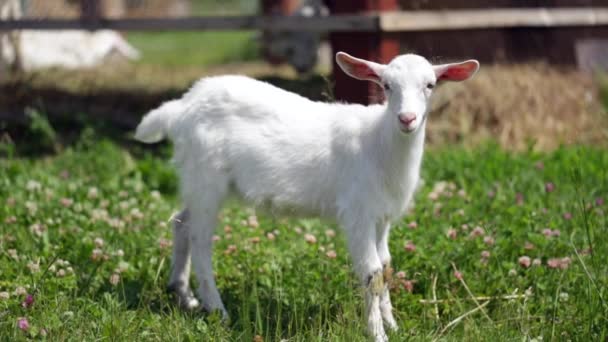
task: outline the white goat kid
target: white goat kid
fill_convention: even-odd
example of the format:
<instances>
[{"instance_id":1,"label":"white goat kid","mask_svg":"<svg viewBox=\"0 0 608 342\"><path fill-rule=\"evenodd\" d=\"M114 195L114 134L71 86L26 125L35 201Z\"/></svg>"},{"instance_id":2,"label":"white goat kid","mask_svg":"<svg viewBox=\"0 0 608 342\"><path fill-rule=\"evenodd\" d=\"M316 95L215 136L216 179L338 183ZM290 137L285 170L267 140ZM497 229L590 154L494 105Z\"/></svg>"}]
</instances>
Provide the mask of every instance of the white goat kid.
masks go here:
<instances>
[{"instance_id":1,"label":"white goat kid","mask_svg":"<svg viewBox=\"0 0 608 342\"><path fill-rule=\"evenodd\" d=\"M367 61L339 52L336 56L338 65L352 77L377 83L385 89L387 104L365 106L353 104L315 102L265 83L241 76L226 76L203 78L180 99L168 102L147 114L137 128L136 139L148 143L160 141L166 134L174 141L175 161L181 177L181 193L185 208L175 219L173 266L169 287L175 291L179 304L187 309L199 306L188 285L191 258L199 282L198 296L205 311L218 310L227 315L215 283L212 268L212 239L218 212L226 196L231 190L250 202L335 219L344 229L355 270L365 288L366 308L368 330L377 342L387 340L382 321L393 330L397 328L392 312L388 286L391 259L388 247L390 224L402 216L410 203L419 178L429 100L432 90L438 81L462 81L472 76L480 66L476 60L433 66L425 58L415 55L399 55L387 65Z\"/></svg>"}]
</instances>

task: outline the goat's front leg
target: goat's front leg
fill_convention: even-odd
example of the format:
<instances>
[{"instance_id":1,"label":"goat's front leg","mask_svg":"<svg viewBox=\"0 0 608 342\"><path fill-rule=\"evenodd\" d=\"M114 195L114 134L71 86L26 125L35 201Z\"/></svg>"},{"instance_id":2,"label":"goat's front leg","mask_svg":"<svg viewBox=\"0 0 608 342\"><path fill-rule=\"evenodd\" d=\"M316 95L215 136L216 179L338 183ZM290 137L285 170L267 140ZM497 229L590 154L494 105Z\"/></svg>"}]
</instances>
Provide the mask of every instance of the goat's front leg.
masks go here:
<instances>
[{"instance_id":1,"label":"goat's front leg","mask_svg":"<svg viewBox=\"0 0 608 342\"><path fill-rule=\"evenodd\" d=\"M384 321L390 329L396 331L398 328L397 324L392 313L392 306L390 298L390 287L392 279L393 270L391 266L391 258L388 245L388 241L390 229L390 224L382 222L377 227L378 234L377 237L377 250L383 269L383 275L384 285L380 299L380 309L382 317Z\"/></svg>"},{"instance_id":2,"label":"goat's front leg","mask_svg":"<svg viewBox=\"0 0 608 342\"><path fill-rule=\"evenodd\" d=\"M366 308L365 308L368 332L373 337L376 342L382 342L389 341L384 330L380 308L380 298L384 289L384 281L381 261L377 253L376 234L375 225L371 222L368 224L360 224L345 225L347 233L348 244L355 270L361 281L364 287Z\"/></svg>"}]
</instances>

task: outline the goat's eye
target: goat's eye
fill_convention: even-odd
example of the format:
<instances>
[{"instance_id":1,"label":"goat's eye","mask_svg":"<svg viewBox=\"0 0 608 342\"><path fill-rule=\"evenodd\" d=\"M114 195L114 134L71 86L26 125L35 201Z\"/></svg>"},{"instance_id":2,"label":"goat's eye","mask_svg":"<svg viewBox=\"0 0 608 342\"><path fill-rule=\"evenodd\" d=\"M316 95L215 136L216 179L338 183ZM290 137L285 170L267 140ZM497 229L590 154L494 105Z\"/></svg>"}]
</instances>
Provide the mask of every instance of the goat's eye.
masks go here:
<instances>
[{"instance_id":1,"label":"goat's eye","mask_svg":"<svg viewBox=\"0 0 608 342\"><path fill-rule=\"evenodd\" d=\"M389 91L390 90L390 86L389 85L385 83L383 86L386 91Z\"/></svg>"},{"instance_id":2,"label":"goat's eye","mask_svg":"<svg viewBox=\"0 0 608 342\"><path fill-rule=\"evenodd\" d=\"M433 89L435 86L436 85L432 83L428 83L426 87L428 88L426 89Z\"/></svg>"}]
</instances>

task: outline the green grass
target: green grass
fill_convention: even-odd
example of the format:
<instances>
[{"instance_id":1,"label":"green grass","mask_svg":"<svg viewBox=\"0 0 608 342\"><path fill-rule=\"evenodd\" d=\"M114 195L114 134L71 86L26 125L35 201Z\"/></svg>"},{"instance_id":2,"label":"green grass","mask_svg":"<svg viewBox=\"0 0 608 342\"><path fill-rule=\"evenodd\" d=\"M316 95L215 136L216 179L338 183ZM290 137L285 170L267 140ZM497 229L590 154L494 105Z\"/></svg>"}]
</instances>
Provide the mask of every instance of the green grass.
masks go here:
<instances>
[{"instance_id":1,"label":"green grass","mask_svg":"<svg viewBox=\"0 0 608 342\"><path fill-rule=\"evenodd\" d=\"M182 67L195 66L202 67L231 62L239 62L257 59L259 54L254 31L164 31L160 32L129 32L126 39L141 52L142 57L139 63L164 67ZM256 15L257 7L254 2L242 0L196 0L192 2L191 15L201 16Z\"/></svg>"},{"instance_id":2,"label":"green grass","mask_svg":"<svg viewBox=\"0 0 608 342\"><path fill-rule=\"evenodd\" d=\"M241 61L252 60L258 57L257 45L254 39L254 32L248 31L230 31L226 32L207 31L203 32L166 32L144 33L129 33L127 38L130 43L141 52L142 58L138 63L168 67L198 66L202 67L210 65Z\"/></svg>"},{"instance_id":3,"label":"green grass","mask_svg":"<svg viewBox=\"0 0 608 342\"><path fill-rule=\"evenodd\" d=\"M268 341L366 341L361 310L363 302L349 263L342 233L333 238L324 233L335 225L315 220L273 218L258 212L259 228L246 223L255 210L231 202L223 211L214 249L214 264L220 290L232 319L227 325L214 316L181 312L174 307L165 292L170 262L170 249L164 242L172 236L168 219L179 207L176 197L176 179L165 147L156 152L123 148L88 131L78 143L54 155L34 158L13 155L0 161L0 292L9 298L0 299L0 341L21 341L46 333L47 340L204 340L252 341L256 334ZM512 155L491 144L473 151L453 147L427 152L423 168L425 184L417 196L414 212L394 227L390 241L395 271L404 271L404 279L396 277L392 297L401 331L392 335L393 341L441 338L448 340L521 340L541 337L545 340L606 340L608 333L608 270L607 205L597 198L608 199L608 151L586 147L564 147L552 153L525 152ZM529 297L512 300L494 299L485 308L486 316L479 310L442 332L448 324L476 307L462 283L455 278L452 263L462 272L464 281L474 296L499 296L529 293ZM572 261L566 269L553 269L546 264L551 258L567 258ZM541 260L541 266L522 267L517 260L524 255ZM19 287L34 297L33 306L23 308L24 294L14 294ZM23 317L30 323L27 332L17 328L17 320ZM442 302L436 306L419 302L433 297L433 291ZM544 229L559 230L560 236L545 237ZM315 234L317 243L306 243L304 233ZM415 252L404 250L407 240L416 244ZM483 227L483 236L472 236L476 226ZM404 281L413 281L413 292L406 291ZM450 227L456 230L455 240L446 235ZM556 187L551 193L544 189L549 181ZM482 250L491 253L485 262L481 259ZM336 250L335 260L325 253ZM271 232L277 236L273 241L266 236ZM237 250L228 253L230 244Z\"/></svg>"}]
</instances>

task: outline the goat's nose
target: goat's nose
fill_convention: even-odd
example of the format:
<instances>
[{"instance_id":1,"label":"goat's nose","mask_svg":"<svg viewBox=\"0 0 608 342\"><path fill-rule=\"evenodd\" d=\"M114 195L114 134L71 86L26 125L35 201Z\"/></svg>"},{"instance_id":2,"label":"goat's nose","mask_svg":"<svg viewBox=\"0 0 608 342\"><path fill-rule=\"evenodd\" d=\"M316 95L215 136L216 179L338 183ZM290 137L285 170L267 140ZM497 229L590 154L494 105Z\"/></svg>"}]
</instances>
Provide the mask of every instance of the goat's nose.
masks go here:
<instances>
[{"instance_id":1,"label":"goat's nose","mask_svg":"<svg viewBox=\"0 0 608 342\"><path fill-rule=\"evenodd\" d=\"M398 115L398 118L401 123L407 126L408 125L412 123L416 118L416 114L414 113L403 113Z\"/></svg>"}]
</instances>

